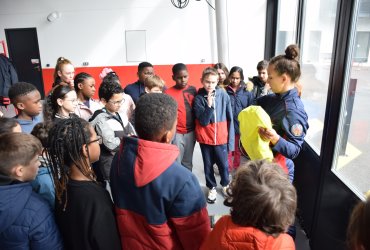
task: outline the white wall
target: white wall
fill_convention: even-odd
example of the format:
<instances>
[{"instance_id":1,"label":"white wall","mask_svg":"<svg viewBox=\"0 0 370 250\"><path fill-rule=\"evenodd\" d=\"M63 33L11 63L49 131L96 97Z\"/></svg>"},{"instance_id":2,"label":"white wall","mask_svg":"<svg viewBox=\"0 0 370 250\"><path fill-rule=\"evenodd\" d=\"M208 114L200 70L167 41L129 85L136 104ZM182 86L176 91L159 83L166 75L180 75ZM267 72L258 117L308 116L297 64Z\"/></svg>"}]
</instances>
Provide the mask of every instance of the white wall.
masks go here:
<instances>
[{"instance_id":1,"label":"white wall","mask_svg":"<svg viewBox=\"0 0 370 250\"><path fill-rule=\"evenodd\" d=\"M58 57L63 56L71 60L77 66L82 66L82 62L89 61L89 66L116 65L136 65L137 63L126 63L125 30L146 30L147 60L154 64L173 64L179 62L191 64L199 64L203 58L205 63L217 63L215 20L215 13L204 0L199 1L191 0L188 6L184 9L177 9L173 7L170 0L108 0L104 1L92 0L80 0L76 1L68 0L59 1L41 0L0 0L0 40L6 40L4 29L11 28L37 27L38 36L42 65L44 69L48 63L53 67ZM228 18L230 54L230 67L236 65L243 67L245 71L254 74L256 63L263 58L266 1L228 0ZM47 14L58 10L61 14L61 18L52 22L46 21ZM208 1L214 5L214 1Z\"/></svg>"},{"instance_id":2,"label":"white wall","mask_svg":"<svg viewBox=\"0 0 370 250\"><path fill-rule=\"evenodd\" d=\"M229 38L229 50L230 68L233 66L239 66L243 68L245 77L255 75L257 74L256 66L258 62L264 59L265 36L266 18L266 0L259 1L243 0L228 0Z\"/></svg>"}]
</instances>

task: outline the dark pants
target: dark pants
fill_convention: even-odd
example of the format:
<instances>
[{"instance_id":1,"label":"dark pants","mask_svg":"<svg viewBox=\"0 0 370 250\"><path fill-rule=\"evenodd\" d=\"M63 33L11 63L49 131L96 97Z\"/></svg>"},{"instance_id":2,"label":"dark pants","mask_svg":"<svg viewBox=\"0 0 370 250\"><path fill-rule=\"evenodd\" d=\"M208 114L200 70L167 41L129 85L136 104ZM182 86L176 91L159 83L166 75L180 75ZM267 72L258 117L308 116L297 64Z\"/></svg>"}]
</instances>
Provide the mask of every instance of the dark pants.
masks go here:
<instances>
[{"instance_id":1,"label":"dark pants","mask_svg":"<svg viewBox=\"0 0 370 250\"><path fill-rule=\"evenodd\" d=\"M286 165L288 169L288 176L291 183L293 183L294 177L294 164L292 160L290 159L286 159ZM296 227L293 223L293 225L289 226L289 228L287 232L293 239L294 240L295 240L296 234Z\"/></svg>"},{"instance_id":2,"label":"dark pants","mask_svg":"<svg viewBox=\"0 0 370 250\"><path fill-rule=\"evenodd\" d=\"M227 186L229 183L228 160L227 144L219 145L209 145L200 143L200 146L204 164L204 171L206 182L206 186L210 189L217 186L217 185L214 173L213 166L216 163L218 167L221 179L221 183L220 181L221 186Z\"/></svg>"}]
</instances>

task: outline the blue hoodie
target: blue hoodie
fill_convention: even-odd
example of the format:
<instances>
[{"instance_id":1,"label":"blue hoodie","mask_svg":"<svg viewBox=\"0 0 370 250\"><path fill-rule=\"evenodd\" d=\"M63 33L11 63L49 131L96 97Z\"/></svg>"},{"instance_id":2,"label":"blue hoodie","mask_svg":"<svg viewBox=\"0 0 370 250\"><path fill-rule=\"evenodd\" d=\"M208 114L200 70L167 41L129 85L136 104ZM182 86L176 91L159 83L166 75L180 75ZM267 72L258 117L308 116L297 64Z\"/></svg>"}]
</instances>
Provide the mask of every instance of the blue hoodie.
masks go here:
<instances>
[{"instance_id":1,"label":"blue hoodie","mask_svg":"<svg viewBox=\"0 0 370 250\"><path fill-rule=\"evenodd\" d=\"M36 193L32 192L32 188L29 182L25 183L16 181L12 181L9 177L0 174L0 249L15 249L20 250L27 249L63 249L61 237L55 222L54 217L48 204L40 197Z\"/></svg>"},{"instance_id":2,"label":"blue hoodie","mask_svg":"<svg viewBox=\"0 0 370 250\"><path fill-rule=\"evenodd\" d=\"M38 115L33 117L32 116L32 120L24 120L18 119L18 116L16 116L14 117L20 125L23 133L25 133L30 134L33 129L35 125L43 121L41 114Z\"/></svg>"},{"instance_id":3,"label":"blue hoodie","mask_svg":"<svg viewBox=\"0 0 370 250\"><path fill-rule=\"evenodd\" d=\"M54 210L55 204L55 191L53 179L50 173L48 168L50 164L49 163L44 157L40 156L39 155L39 159L41 163L41 165L39 168L38 173L35 179L31 183L31 185L33 189L33 191L37 193L47 201L52 209L53 210Z\"/></svg>"}]
</instances>

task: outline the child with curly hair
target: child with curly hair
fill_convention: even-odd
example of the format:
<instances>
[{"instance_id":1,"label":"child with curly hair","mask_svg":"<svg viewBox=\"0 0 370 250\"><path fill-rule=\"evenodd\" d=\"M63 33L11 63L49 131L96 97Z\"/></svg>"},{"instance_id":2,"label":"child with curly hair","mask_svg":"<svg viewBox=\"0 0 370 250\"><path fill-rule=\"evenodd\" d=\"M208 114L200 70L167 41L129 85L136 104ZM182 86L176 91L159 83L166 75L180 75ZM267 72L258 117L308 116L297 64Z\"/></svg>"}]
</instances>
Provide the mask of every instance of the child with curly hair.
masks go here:
<instances>
[{"instance_id":1,"label":"child with curly hair","mask_svg":"<svg viewBox=\"0 0 370 250\"><path fill-rule=\"evenodd\" d=\"M216 224L212 232L204 242L201 249L214 250L234 249L253 250L267 249L271 250L286 249L296 249L292 237L285 233L294 220L297 203L297 197L295 188L289 181L288 177L278 165L264 161L251 161L244 165L240 166L237 171L236 175L227 191L229 196L224 202L225 205L231 207L230 214L220 218Z\"/></svg>"}]
</instances>

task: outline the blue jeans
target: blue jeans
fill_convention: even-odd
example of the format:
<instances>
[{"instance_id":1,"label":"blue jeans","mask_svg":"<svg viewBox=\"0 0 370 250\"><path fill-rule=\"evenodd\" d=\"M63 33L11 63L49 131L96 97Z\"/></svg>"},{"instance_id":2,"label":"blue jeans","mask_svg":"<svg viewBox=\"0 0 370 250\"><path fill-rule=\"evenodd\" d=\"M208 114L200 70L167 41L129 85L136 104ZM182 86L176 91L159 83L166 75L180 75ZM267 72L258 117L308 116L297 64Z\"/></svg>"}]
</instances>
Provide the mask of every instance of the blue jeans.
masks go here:
<instances>
[{"instance_id":1,"label":"blue jeans","mask_svg":"<svg viewBox=\"0 0 370 250\"><path fill-rule=\"evenodd\" d=\"M223 186L227 186L229 183L228 160L227 144L219 145L209 145L200 143L200 146L204 164L204 171L206 182L206 186L210 189L217 186L217 185L214 173L213 166L216 163L218 167L221 179L220 184Z\"/></svg>"}]
</instances>

